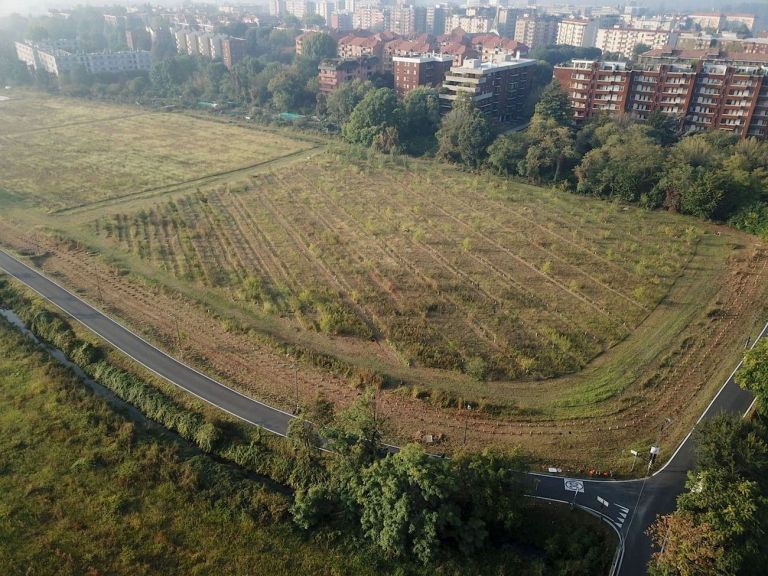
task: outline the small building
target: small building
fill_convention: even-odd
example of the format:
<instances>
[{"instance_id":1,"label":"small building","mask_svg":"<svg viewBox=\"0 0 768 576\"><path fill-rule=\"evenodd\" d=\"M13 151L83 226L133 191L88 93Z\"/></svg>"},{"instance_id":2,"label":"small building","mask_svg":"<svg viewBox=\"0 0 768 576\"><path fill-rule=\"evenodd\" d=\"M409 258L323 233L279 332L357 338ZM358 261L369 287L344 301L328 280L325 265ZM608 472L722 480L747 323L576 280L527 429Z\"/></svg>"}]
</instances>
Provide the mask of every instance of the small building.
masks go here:
<instances>
[{"instance_id":1,"label":"small building","mask_svg":"<svg viewBox=\"0 0 768 576\"><path fill-rule=\"evenodd\" d=\"M345 58L336 58L323 60L319 66L319 92L322 94L329 94L344 84L352 81L356 79L365 80L370 80L375 74L379 72L379 59L373 55L368 57L343 59Z\"/></svg>"}]
</instances>

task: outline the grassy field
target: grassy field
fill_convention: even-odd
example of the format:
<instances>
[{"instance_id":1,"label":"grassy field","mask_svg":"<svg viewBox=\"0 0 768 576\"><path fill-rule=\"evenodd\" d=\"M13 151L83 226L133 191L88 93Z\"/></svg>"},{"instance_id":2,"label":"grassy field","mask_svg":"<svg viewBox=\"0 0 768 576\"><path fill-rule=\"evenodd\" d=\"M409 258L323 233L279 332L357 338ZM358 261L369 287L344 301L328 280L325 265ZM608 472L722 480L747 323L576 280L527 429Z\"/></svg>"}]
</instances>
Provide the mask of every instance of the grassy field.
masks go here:
<instances>
[{"instance_id":1,"label":"grassy field","mask_svg":"<svg viewBox=\"0 0 768 576\"><path fill-rule=\"evenodd\" d=\"M320 531L306 534L293 527L289 518L290 493L246 476L237 468L214 460L159 428L108 404L0 318L0 553L4 574L11 576L26 574L180 574L298 574L359 575L389 573L410 574L538 574L570 567L569 574L586 574L584 558L611 560L610 536L591 517L545 506L531 511L530 547L525 555L512 550L493 551L478 561L447 560L435 566L397 565L353 542L353 537ZM545 541L550 561L543 560L543 545Z\"/></svg>"},{"instance_id":2,"label":"grassy field","mask_svg":"<svg viewBox=\"0 0 768 576\"><path fill-rule=\"evenodd\" d=\"M352 403L362 383L382 385L382 412L391 415L395 440L439 437L447 451L462 446L467 419L472 420L468 444L522 444L542 460L576 468L629 468L626 449L652 442L660 425L670 417L669 444L681 439L738 359L745 338L763 323L768 291L765 247L753 237L677 215L643 210L458 170L433 161L381 156L327 142L324 148L296 136L167 113L134 116L139 110L95 105L96 129L82 133L82 102L43 98L55 120L8 115L5 141L11 160L0 165L0 242L23 253L40 255L34 262L157 342L246 393L288 409L322 392L342 406ZM23 168L44 163L60 144L45 144L49 125L62 143L71 135L81 153L111 139L147 170L126 170L126 186L95 192L94 181L104 183L124 169L90 179L79 161L58 164L56 179ZM196 147L195 182L184 184L177 172L182 150L193 141L176 137L187 128L226 142L231 155ZM240 153L268 163L223 174L227 167L246 165ZM67 203L55 199L64 187L76 191ZM35 149L16 139L40 136ZM31 114L29 100L9 102ZM132 134L145 131L146 145ZM24 174L26 188L11 174ZM478 411L458 411L470 402Z\"/></svg>"},{"instance_id":3,"label":"grassy field","mask_svg":"<svg viewBox=\"0 0 768 576\"><path fill-rule=\"evenodd\" d=\"M134 194L196 180L212 174L225 173L273 160L311 148L314 144L266 132L245 129L168 112L148 112L141 109L72 102L61 99L31 96L0 102L0 153L4 160L0 167L2 187L33 197L48 209L59 209L128 194Z\"/></svg>"}]
</instances>

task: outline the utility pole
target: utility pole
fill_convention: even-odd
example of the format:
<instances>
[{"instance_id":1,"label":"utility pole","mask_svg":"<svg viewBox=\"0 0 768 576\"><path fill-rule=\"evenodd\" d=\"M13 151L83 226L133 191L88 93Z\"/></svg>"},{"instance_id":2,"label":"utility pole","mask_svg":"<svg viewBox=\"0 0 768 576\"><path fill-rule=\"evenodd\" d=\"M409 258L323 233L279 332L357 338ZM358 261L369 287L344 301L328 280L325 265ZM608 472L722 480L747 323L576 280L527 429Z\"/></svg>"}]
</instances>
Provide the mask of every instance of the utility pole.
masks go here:
<instances>
[{"instance_id":1,"label":"utility pole","mask_svg":"<svg viewBox=\"0 0 768 576\"><path fill-rule=\"evenodd\" d=\"M174 320L176 332L176 342L177 352L180 356L184 356L183 355L181 344L182 344L182 340L178 316L174 315Z\"/></svg>"},{"instance_id":2,"label":"utility pole","mask_svg":"<svg viewBox=\"0 0 768 576\"><path fill-rule=\"evenodd\" d=\"M295 394L296 404L294 414L298 414L300 405L299 397L298 374L298 365L294 362L294 378Z\"/></svg>"},{"instance_id":3,"label":"utility pole","mask_svg":"<svg viewBox=\"0 0 768 576\"><path fill-rule=\"evenodd\" d=\"M100 280L100 276L98 272L96 272L95 276L96 280L97 290L99 302L103 305L104 302L103 299Z\"/></svg>"}]
</instances>

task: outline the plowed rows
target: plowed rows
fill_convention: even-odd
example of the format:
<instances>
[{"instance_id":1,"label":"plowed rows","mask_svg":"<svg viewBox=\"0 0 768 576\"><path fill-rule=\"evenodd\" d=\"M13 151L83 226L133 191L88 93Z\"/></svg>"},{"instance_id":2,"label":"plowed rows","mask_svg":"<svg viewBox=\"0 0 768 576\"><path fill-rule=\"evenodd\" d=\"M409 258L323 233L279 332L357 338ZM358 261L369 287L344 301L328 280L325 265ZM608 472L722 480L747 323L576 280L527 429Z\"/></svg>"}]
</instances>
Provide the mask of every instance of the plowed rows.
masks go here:
<instances>
[{"instance_id":1,"label":"plowed rows","mask_svg":"<svg viewBox=\"0 0 768 576\"><path fill-rule=\"evenodd\" d=\"M550 199L557 208L534 217L541 201L536 195L515 197L513 202L491 199L490 194L506 192L499 179L483 179L446 171L439 180L426 170L383 170L367 173L326 156L303 165L301 171L282 170L252 180L245 190L220 189L206 194L193 194L138 215L117 215L97 225L122 246L178 276L191 278L210 286L238 286L249 274L258 278L261 284L295 299L307 289L331 294L374 333L384 336L408 361L439 368L460 369L478 357L491 377L551 376L579 370L598 354L625 338L649 313L694 252L696 235L670 219L669 224L651 223L637 211L613 210L609 205Z\"/></svg>"}]
</instances>

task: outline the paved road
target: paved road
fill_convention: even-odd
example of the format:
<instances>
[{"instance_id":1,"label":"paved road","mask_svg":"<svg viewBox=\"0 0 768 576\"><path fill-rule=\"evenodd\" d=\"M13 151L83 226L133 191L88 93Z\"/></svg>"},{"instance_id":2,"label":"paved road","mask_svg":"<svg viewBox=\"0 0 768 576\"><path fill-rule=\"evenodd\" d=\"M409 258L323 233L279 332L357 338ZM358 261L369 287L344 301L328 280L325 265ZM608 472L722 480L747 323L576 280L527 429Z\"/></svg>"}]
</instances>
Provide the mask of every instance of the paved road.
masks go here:
<instances>
[{"instance_id":1,"label":"paved road","mask_svg":"<svg viewBox=\"0 0 768 576\"><path fill-rule=\"evenodd\" d=\"M583 491L576 492L572 490L576 485L561 476L534 474L538 482L535 496L561 502L570 502L593 513L599 514L618 534L621 542L614 574L621 576L640 576L646 574L646 567L652 551L650 542L644 531L659 515L674 511L676 498L684 489L687 473L695 466L694 443L690 433L665 464L650 476L644 479L627 481L597 480L581 480ZM744 414L749 410L754 398L750 393L741 389L733 380L740 363L724 384L715 398L695 424L724 412ZM757 339L763 338L768 332L767 323ZM647 454L643 463L638 457L638 466L647 467ZM607 504L598 501L599 496ZM666 459L662 453L660 461Z\"/></svg>"},{"instance_id":2,"label":"paved road","mask_svg":"<svg viewBox=\"0 0 768 576\"><path fill-rule=\"evenodd\" d=\"M665 514L674 510L676 497L683 490L687 471L694 467L693 443L689 434L665 466L646 479L626 481L569 479L556 475L534 474L537 498L570 503L600 516L618 533L621 542L614 574L621 576L638 576L643 574L652 549L644 531L658 514ZM211 379L167 355L49 279L0 249L0 267L143 366L177 386L241 419L281 435L285 435L292 415L249 398ZM735 385L732 373L699 421L710 418L721 411L744 414L753 401L752 396ZM768 323L761 332L760 339L768 333Z\"/></svg>"},{"instance_id":3,"label":"paved road","mask_svg":"<svg viewBox=\"0 0 768 576\"><path fill-rule=\"evenodd\" d=\"M16 259L0 249L0 267L68 314L115 347L146 368L175 385L237 417L280 435L286 435L292 415L247 397L215 381L167 355L129 330L111 319L46 277Z\"/></svg>"}]
</instances>

